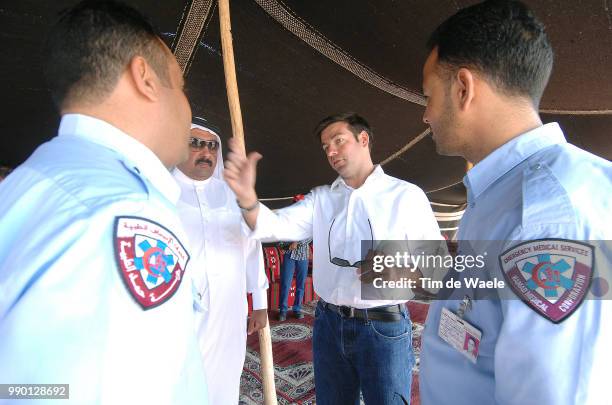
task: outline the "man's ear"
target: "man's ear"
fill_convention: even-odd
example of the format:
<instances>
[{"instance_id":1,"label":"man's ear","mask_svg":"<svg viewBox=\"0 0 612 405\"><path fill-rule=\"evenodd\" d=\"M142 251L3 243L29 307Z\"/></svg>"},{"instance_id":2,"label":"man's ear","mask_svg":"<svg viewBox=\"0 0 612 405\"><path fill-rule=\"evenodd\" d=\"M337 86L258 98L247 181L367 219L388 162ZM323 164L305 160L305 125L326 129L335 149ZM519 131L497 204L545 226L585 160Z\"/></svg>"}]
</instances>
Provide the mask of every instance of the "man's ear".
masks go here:
<instances>
[{"instance_id":1,"label":"man's ear","mask_svg":"<svg viewBox=\"0 0 612 405\"><path fill-rule=\"evenodd\" d=\"M362 130L359 135L358 138L359 138L359 142L362 146L367 147L369 144L369 137L368 133L364 130Z\"/></svg>"},{"instance_id":2,"label":"man's ear","mask_svg":"<svg viewBox=\"0 0 612 405\"><path fill-rule=\"evenodd\" d=\"M470 106L475 96L475 84L474 82L476 78L470 70L466 68L460 68L455 75L455 85L454 94L458 103L458 106L461 111L467 110Z\"/></svg>"},{"instance_id":3,"label":"man's ear","mask_svg":"<svg viewBox=\"0 0 612 405\"><path fill-rule=\"evenodd\" d=\"M146 59L141 56L135 56L130 60L128 67L128 72L135 86L135 90L145 98L151 101L157 101L159 97L160 82L158 77L155 72L146 60Z\"/></svg>"}]
</instances>

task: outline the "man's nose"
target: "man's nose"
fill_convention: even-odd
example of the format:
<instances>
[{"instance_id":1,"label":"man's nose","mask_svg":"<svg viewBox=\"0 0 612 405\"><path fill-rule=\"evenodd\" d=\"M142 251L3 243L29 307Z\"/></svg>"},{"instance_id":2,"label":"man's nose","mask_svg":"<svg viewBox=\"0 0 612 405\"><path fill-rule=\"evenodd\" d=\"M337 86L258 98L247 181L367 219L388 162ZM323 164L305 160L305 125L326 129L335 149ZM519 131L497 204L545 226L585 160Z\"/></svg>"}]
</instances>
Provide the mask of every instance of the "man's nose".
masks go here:
<instances>
[{"instance_id":1,"label":"man's nose","mask_svg":"<svg viewBox=\"0 0 612 405\"><path fill-rule=\"evenodd\" d=\"M425 112L423 114L422 120L425 124L429 125L430 123L428 116L428 109L426 108Z\"/></svg>"},{"instance_id":2,"label":"man's nose","mask_svg":"<svg viewBox=\"0 0 612 405\"><path fill-rule=\"evenodd\" d=\"M212 153L208 148L209 147L204 147L200 152L200 157L211 158L209 157L213 154Z\"/></svg>"}]
</instances>

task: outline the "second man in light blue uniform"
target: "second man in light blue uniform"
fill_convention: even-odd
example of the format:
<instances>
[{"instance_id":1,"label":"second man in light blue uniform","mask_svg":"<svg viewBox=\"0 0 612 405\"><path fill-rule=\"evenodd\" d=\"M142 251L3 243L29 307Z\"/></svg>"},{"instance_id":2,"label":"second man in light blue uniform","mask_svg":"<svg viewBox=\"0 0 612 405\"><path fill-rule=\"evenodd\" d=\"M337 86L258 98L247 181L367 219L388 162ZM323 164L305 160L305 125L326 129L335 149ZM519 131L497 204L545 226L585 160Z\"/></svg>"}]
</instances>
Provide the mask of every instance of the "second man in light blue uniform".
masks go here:
<instances>
[{"instance_id":1,"label":"second man in light blue uniform","mask_svg":"<svg viewBox=\"0 0 612 405\"><path fill-rule=\"evenodd\" d=\"M555 123L543 125L538 114L539 102L552 69L553 53L543 26L522 3L511 1L488 1L462 10L443 23L433 34L429 44L431 51L424 68L424 92L429 101L423 120L431 126L438 153L464 157L475 165L464 179L468 194L468 207L459 226L459 254L487 254L479 277L506 282L506 287L497 289L489 299L480 299L484 290L465 287L465 280L478 274L450 272L463 283L449 298L432 303L423 337L420 378L422 404L601 404L609 402L608 377L612 371L609 348L612 337L612 306L606 294L612 253L604 241L612 238L611 224L612 164L567 143L560 127Z\"/></svg>"}]
</instances>

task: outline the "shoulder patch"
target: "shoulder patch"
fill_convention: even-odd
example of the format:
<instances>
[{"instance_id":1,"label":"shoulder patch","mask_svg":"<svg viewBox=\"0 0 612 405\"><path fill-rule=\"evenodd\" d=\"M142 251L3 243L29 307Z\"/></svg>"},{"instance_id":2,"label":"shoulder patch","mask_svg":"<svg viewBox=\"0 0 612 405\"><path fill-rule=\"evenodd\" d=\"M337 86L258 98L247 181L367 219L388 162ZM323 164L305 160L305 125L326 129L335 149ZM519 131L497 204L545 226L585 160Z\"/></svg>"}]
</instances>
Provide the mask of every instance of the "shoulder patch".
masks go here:
<instances>
[{"instance_id":1,"label":"shoulder patch","mask_svg":"<svg viewBox=\"0 0 612 405\"><path fill-rule=\"evenodd\" d=\"M594 248L586 243L561 239L541 239L521 243L502 253L499 257L501 268L508 283L516 295L531 308L544 317L554 323L559 323L568 318L582 303L589 289L592 279L594 263Z\"/></svg>"},{"instance_id":2,"label":"shoulder patch","mask_svg":"<svg viewBox=\"0 0 612 405\"><path fill-rule=\"evenodd\" d=\"M138 304L145 310L158 306L169 300L179 288L190 256L182 244L172 232L163 226L146 218L136 217L116 217L115 222L113 240L115 256L122 279L129 292Z\"/></svg>"}]
</instances>

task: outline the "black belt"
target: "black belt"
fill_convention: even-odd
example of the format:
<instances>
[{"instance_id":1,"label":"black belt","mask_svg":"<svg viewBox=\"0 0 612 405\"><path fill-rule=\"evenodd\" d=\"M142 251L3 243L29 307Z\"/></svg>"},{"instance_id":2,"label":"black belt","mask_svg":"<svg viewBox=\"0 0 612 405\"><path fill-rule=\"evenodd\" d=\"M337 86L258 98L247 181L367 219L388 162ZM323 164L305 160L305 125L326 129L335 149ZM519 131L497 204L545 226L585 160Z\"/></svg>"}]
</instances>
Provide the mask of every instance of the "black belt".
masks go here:
<instances>
[{"instance_id":1,"label":"black belt","mask_svg":"<svg viewBox=\"0 0 612 405\"><path fill-rule=\"evenodd\" d=\"M353 318L377 320L387 322L393 322L401 320L403 318L402 311L402 306L401 304L389 306L376 307L365 309L360 309L347 306L338 306L324 301L320 299L320 304L325 308L333 311L346 318Z\"/></svg>"}]
</instances>

